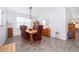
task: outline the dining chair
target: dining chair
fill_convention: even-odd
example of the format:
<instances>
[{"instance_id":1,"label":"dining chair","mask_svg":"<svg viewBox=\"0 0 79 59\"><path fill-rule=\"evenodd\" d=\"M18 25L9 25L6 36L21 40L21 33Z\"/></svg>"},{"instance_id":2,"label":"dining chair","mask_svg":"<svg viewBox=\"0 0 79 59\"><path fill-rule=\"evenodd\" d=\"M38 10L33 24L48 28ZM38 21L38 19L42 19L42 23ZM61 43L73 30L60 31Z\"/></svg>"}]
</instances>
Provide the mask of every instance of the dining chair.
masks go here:
<instances>
[{"instance_id":1,"label":"dining chair","mask_svg":"<svg viewBox=\"0 0 79 59\"><path fill-rule=\"evenodd\" d=\"M28 40L29 34L24 31L27 29L27 26L21 25L20 28L22 40L23 38L26 42L27 38Z\"/></svg>"},{"instance_id":2,"label":"dining chair","mask_svg":"<svg viewBox=\"0 0 79 59\"><path fill-rule=\"evenodd\" d=\"M42 35L43 25L38 25L37 32L37 33L33 35L33 39L36 43L38 40L38 43L41 43L42 37Z\"/></svg>"}]
</instances>

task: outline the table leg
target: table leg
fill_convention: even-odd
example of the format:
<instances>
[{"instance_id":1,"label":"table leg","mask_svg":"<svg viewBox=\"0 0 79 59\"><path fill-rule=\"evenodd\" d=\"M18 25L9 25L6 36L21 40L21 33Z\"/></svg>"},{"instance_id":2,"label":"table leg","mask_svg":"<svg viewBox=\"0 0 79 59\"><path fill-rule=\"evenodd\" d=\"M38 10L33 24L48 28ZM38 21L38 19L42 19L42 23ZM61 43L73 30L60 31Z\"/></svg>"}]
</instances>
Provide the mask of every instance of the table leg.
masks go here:
<instances>
[{"instance_id":1,"label":"table leg","mask_svg":"<svg viewBox=\"0 0 79 59\"><path fill-rule=\"evenodd\" d=\"M32 48L32 34L30 34L30 45Z\"/></svg>"}]
</instances>

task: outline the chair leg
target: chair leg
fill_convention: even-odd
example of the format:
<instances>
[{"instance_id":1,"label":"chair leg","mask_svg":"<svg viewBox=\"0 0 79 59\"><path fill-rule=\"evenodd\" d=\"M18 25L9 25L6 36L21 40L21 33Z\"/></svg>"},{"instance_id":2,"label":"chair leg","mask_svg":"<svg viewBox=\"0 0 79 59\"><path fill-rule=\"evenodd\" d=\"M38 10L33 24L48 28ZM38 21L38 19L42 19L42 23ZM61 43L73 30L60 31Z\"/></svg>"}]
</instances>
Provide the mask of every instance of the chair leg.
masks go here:
<instances>
[{"instance_id":1,"label":"chair leg","mask_svg":"<svg viewBox=\"0 0 79 59\"><path fill-rule=\"evenodd\" d=\"M38 44L41 44L41 40L40 41L39 39Z\"/></svg>"},{"instance_id":2,"label":"chair leg","mask_svg":"<svg viewBox=\"0 0 79 59\"><path fill-rule=\"evenodd\" d=\"M38 45L42 43L42 40L38 40L40 41L35 41L35 45Z\"/></svg>"},{"instance_id":3,"label":"chair leg","mask_svg":"<svg viewBox=\"0 0 79 59\"><path fill-rule=\"evenodd\" d=\"M27 41L22 37L21 38L23 42L25 42Z\"/></svg>"}]
</instances>

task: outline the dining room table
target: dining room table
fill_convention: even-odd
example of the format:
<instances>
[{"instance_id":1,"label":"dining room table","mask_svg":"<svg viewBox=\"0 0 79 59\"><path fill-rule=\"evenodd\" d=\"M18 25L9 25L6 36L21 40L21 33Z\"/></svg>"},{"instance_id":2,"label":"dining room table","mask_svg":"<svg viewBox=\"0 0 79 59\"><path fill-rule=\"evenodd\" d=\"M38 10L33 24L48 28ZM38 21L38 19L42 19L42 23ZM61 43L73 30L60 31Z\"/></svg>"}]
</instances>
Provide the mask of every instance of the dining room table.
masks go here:
<instances>
[{"instance_id":1,"label":"dining room table","mask_svg":"<svg viewBox=\"0 0 79 59\"><path fill-rule=\"evenodd\" d=\"M28 33L29 33L30 37L29 41L30 39L30 47L32 47L33 41L33 35L37 33L37 30L35 29L28 29L24 30Z\"/></svg>"}]
</instances>

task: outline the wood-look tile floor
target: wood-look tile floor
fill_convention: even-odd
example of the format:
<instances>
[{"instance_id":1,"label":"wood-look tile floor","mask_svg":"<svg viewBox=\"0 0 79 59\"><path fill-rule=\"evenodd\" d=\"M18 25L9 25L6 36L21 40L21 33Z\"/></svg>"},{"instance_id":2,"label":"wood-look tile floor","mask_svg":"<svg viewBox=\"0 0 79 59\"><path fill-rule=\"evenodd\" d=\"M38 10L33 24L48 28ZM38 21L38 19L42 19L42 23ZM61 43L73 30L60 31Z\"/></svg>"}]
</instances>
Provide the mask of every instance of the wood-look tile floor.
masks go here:
<instances>
[{"instance_id":1,"label":"wood-look tile floor","mask_svg":"<svg viewBox=\"0 0 79 59\"><path fill-rule=\"evenodd\" d=\"M29 41L25 42L24 43L21 39L21 36L17 36L6 40L5 44L8 44L14 42L16 43L16 51L19 52L78 52L79 50L79 37L75 38L77 39L69 40L60 40L52 38L44 37L43 36L42 43L38 45L33 43L33 45L31 49L30 46ZM78 35L79 35L79 34L78 33Z\"/></svg>"}]
</instances>

